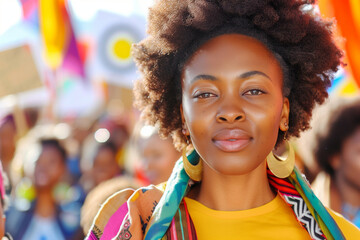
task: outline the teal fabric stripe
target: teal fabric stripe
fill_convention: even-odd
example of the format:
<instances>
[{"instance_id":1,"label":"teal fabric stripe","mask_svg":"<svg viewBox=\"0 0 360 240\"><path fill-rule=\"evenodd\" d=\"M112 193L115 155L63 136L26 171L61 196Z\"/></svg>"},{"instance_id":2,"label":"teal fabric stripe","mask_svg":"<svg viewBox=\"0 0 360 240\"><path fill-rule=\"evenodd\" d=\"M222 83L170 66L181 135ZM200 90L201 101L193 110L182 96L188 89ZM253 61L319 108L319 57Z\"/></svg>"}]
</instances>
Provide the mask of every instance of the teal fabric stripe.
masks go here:
<instances>
[{"instance_id":1,"label":"teal fabric stripe","mask_svg":"<svg viewBox=\"0 0 360 240\"><path fill-rule=\"evenodd\" d=\"M178 212L179 216L180 228L181 226L182 239L185 240L183 226L182 219L181 215L182 215L179 207Z\"/></svg>"},{"instance_id":2,"label":"teal fabric stripe","mask_svg":"<svg viewBox=\"0 0 360 240\"><path fill-rule=\"evenodd\" d=\"M323 221L327 227L329 231L336 240L345 240L345 238L342 233L338 226L334 220L320 201L315 195L303 178L297 168L295 168L294 171L296 175L296 178L300 185L306 197L310 202L316 212L320 217Z\"/></svg>"}]
</instances>

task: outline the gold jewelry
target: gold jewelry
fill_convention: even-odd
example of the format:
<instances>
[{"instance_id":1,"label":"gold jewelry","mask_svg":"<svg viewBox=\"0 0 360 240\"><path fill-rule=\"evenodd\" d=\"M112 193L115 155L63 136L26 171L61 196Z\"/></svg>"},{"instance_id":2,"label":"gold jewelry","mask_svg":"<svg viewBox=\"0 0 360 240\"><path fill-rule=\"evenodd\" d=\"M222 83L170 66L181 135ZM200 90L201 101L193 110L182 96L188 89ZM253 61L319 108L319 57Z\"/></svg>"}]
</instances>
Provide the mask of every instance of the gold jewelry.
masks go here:
<instances>
[{"instance_id":1,"label":"gold jewelry","mask_svg":"<svg viewBox=\"0 0 360 240\"><path fill-rule=\"evenodd\" d=\"M288 155L286 159L277 156L271 152L270 153L267 157L267 163L270 170L274 175L280 178L285 178L289 176L292 172L294 168L295 164L295 153L293 148L291 144L287 142L287 149Z\"/></svg>"},{"instance_id":2,"label":"gold jewelry","mask_svg":"<svg viewBox=\"0 0 360 240\"><path fill-rule=\"evenodd\" d=\"M284 141L288 140L287 139L287 131L285 131L283 138Z\"/></svg>"},{"instance_id":3,"label":"gold jewelry","mask_svg":"<svg viewBox=\"0 0 360 240\"><path fill-rule=\"evenodd\" d=\"M285 121L284 125L286 129L284 132L283 140L285 140L286 142L287 138L287 132L289 128L287 121L286 123Z\"/></svg>"},{"instance_id":4,"label":"gold jewelry","mask_svg":"<svg viewBox=\"0 0 360 240\"><path fill-rule=\"evenodd\" d=\"M197 181L197 182L201 181L202 176L202 172L203 164L202 160L199 156L198 162L195 166L191 163L186 155L186 150L184 149L182 154L184 169L187 174L193 181Z\"/></svg>"},{"instance_id":5,"label":"gold jewelry","mask_svg":"<svg viewBox=\"0 0 360 240\"><path fill-rule=\"evenodd\" d=\"M182 134L185 136L186 136L186 132L187 134L186 129L183 128L182 130Z\"/></svg>"}]
</instances>

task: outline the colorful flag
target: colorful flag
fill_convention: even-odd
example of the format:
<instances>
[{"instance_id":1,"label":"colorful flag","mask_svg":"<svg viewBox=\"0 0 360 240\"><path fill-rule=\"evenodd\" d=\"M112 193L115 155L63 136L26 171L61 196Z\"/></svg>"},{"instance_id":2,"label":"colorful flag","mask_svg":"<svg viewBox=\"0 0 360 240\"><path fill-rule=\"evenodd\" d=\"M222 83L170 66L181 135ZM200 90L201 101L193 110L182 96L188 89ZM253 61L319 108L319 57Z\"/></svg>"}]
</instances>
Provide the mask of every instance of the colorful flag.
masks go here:
<instances>
[{"instance_id":1,"label":"colorful flag","mask_svg":"<svg viewBox=\"0 0 360 240\"><path fill-rule=\"evenodd\" d=\"M45 59L50 68L54 70L60 69L68 73L73 74L82 78L85 76L83 63L80 57L76 39L68 12L67 7L66 0L39 0L39 5L40 27L43 39L45 54Z\"/></svg>"},{"instance_id":2,"label":"colorful flag","mask_svg":"<svg viewBox=\"0 0 360 240\"><path fill-rule=\"evenodd\" d=\"M360 85L360 0L319 0L319 6L321 13L327 17L336 17L337 26L340 35L345 38L343 41L339 41L345 51L346 55L345 54L346 59L345 61L348 65L345 69L353 75L353 79L359 89ZM354 89L354 84L349 83L348 87L347 87L345 92L349 92L349 86L352 85L351 89Z\"/></svg>"}]
</instances>

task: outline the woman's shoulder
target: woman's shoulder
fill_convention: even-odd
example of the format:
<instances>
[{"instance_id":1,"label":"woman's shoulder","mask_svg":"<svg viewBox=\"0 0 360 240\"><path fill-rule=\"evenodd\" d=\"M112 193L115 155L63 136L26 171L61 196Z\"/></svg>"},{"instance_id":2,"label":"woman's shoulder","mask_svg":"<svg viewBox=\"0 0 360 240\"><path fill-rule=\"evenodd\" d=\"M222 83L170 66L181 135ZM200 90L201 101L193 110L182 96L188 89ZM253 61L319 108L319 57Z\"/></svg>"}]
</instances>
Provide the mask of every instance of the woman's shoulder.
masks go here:
<instances>
[{"instance_id":1,"label":"woman's shoulder","mask_svg":"<svg viewBox=\"0 0 360 240\"><path fill-rule=\"evenodd\" d=\"M328 209L329 212L331 216L332 216L342 232L345 238L345 239L350 240L355 239L360 239L360 229L356 227L356 226L346 219L340 214L332 210Z\"/></svg>"},{"instance_id":2,"label":"woman's shoulder","mask_svg":"<svg viewBox=\"0 0 360 240\"><path fill-rule=\"evenodd\" d=\"M156 186L152 185L145 187L138 188L137 190L131 189L130 188L119 191L110 196L102 205L95 218L88 234L87 239L99 239L102 235L112 234L110 235L116 234L119 229L121 225L123 220L128 213L130 208L134 211L143 211L142 209L152 208L152 206L147 206L153 201L149 201L155 199L155 201L160 198L162 194L166 184L161 184Z\"/></svg>"}]
</instances>

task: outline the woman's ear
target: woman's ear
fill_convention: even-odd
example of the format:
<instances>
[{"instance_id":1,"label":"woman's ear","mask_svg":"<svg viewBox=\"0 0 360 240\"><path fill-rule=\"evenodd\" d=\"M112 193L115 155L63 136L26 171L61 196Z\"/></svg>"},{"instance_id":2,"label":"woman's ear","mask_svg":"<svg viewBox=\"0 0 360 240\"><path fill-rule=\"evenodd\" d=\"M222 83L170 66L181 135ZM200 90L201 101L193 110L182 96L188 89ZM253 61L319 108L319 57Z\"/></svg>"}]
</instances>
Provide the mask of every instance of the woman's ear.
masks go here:
<instances>
[{"instance_id":1,"label":"woman's ear","mask_svg":"<svg viewBox=\"0 0 360 240\"><path fill-rule=\"evenodd\" d=\"M289 118L290 106L288 98L284 97L282 110L281 114L280 127L281 131L282 131L286 132L289 128Z\"/></svg>"},{"instance_id":2,"label":"woman's ear","mask_svg":"<svg viewBox=\"0 0 360 240\"><path fill-rule=\"evenodd\" d=\"M330 162L329 162L331 167L335 170L333 171L337 171L339 168L341 163L340 156L341 155L337 154L335 155L330 158Z\"/></svg>"}]
</instances>

